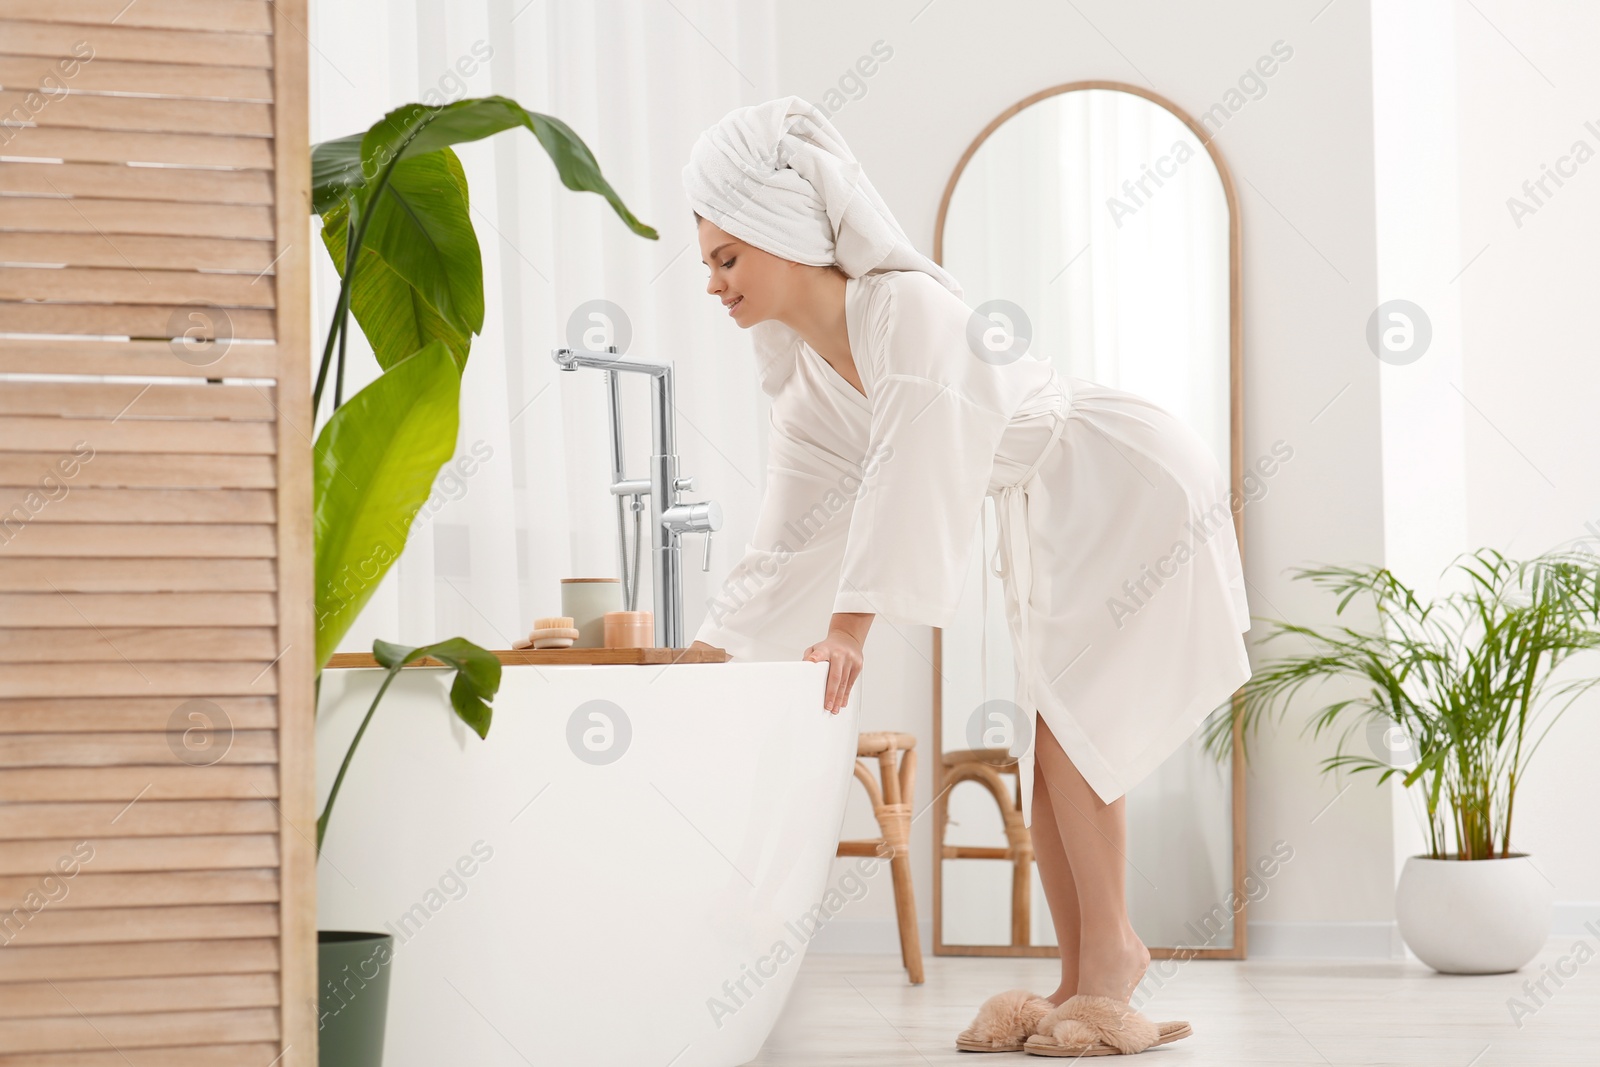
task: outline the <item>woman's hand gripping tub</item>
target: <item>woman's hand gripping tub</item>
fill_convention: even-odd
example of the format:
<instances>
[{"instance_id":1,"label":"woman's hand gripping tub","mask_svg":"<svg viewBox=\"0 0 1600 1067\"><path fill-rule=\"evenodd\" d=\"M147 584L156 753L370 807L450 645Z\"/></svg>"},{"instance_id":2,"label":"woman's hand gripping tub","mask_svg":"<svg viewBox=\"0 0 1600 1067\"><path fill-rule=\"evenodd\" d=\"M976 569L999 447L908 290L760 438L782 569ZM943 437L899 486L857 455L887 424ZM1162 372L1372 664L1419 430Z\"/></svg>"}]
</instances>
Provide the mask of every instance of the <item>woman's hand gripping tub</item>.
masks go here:
<instances>
[{"instance_id":1,"label":"woman's hand gripping tub","mask_svg":"<svg viewBox=\"0 0 1600 1067\"><path fill-rule=\"evenodd\" d=\"M802 655L804 662L829 662L829 670L824 689L824 710L836 715L849 701L852 689L863 668L865 638L874 616L870 613L834 613L828 632L824 639L808 647ZM697 639L688 648L714 651L717 647Z\"/></svg>"},{"instance_id":2,"label":"woman's hand gripping tub","mask_svg":"<svg viewBox=\"0 0 1600 1067\"><path fill-rule=\"evenodd\" d=\"M863 668L864 642L874 616L870 613L834 613L826 637L805 650L801 659L812 662L826 661L830 664L824 691L824 709L835 715L849 702L851 691Z\"/></svg>"}]
</instances>

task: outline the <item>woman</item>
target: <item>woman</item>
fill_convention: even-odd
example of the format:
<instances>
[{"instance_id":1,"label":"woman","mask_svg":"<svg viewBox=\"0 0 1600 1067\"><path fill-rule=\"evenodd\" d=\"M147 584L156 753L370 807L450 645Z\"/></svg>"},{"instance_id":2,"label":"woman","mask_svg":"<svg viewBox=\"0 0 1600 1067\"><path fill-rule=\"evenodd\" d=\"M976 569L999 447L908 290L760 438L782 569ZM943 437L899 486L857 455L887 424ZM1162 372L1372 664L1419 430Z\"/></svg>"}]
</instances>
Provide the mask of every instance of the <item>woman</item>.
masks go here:
<instances>
[{"instance_id":1,"label":"woman","mask_svg":"<svg viewBox=\"0 0 1600 1067\"><path fill-rule=\"evenodd\" d=\"M1250 676L1242 634L1250 626L1226 483L1202 441L1165 410L1133 394L1058 375L1047 361L1014 357L986 342L992 330L963 303L957 281L912 246L825 115L797 96L735 110L699 137L683 173L711 293L754 338L763 390L772 397L768 479L754 536L695 637L694 647L723 647L736 659L802 658L829 663L823 706L833 714L846 704L862 668L865 636L878 613L896 624L949 625L954 619L985 495L996 495L1007 612L1017 663L1016 713L1010 722L975 721L978 733L999 725L1014 734L1023 804L1061 952L1061 984L1046 997L1015 988L989 998L956 1043L970 1052L1026 1049L1050 1055L1138 1051L1188 1034L1187 1023L1156 1024L1128 1006L1151 958L1129 922L1125 900L1125 793L1165 759Z\"/></svg>"}]
</instances>

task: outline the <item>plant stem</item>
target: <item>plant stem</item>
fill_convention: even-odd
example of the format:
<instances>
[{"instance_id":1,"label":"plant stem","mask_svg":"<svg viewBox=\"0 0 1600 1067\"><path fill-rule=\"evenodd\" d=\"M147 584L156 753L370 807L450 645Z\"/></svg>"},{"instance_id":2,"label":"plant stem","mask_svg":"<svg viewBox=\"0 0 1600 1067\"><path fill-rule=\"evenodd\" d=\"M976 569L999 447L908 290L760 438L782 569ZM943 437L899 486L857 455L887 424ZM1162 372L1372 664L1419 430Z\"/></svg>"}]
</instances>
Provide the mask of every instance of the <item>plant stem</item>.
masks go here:
<instances>
[{"instance_id":1,"label":"plant stem","mask_svg":"<svg viewBox=\"0 0 1600 1067\"><path fill-rule=\"evenodd\" d=\"M1421 783L1428 790L1427 797L1427 844L1435 859L1443 859L1445 855L1445 823L1438 813L1438 793L1431 788L1425 776ZM1444 771L1434 771L1435 782Z\"/></svg>"},{"instance_id":2,"label":"plant stem","mask_svg":"<svg viewBox=\"0 0 1600 1067\"><path fill-rule=\"evenodd\" d=\"M343 302L343 309L339 326L339 342L333 409L337 411L342 402L343 385L346 362L346 347L349 334L349 306L351 298L345 298ZM353 294L353 279L357 251L355 228L347 223L347 236L345 260L346 266L346 275L351 279L350 286Z\"/></svg>"},{"instance_id":3,"label":"plant stem","mask_svg":"<svg viewBox=\"0 0 1600 1067\"><path fill-rule=\"evenodd\" d=\"M346 753L334 782L324 809L317 822L316 848L319 857L328 822L336 799L355 752L379 704L387 689L399 672L399 666L388 671Z\"/></svg>"},{"instance_id":4,"label":"plant stem","mask_svg":"<svg viewBox=\"0 0 1600 1067\"><path fill-rule=\"evenodd\" d=\"M346 361L346 342L349 334L348 323L341 326L337 358L337 365L335 375L335 388L333 400L333 410L337 411L341 404Z\"/></svg>"},{"instance_id":5,"label":"plant stem","mask_svg":"<svg viewBox=\"0 0 1600 1067\"><path fill-rule=\"evenodd\" d=\"M358 211L353 193L350 198L347 220L347 248L345 268L342 280L335 321L326 342L313 395L313 418L318 410L334 347L334 343L348 328L347 322L353 277L368 225L378 202L388 185L393 168L398 162L404 150L404 145L385 167L374 184L368 201L374 208L364 212ZM353 228L353 240L349 235Z\"/></svg>"},{"instance_id":6,"label":"plant stem","mask_svg":"<svg viewBox=\"0 0 1600 1067\"><path fill-rule=\"evenodd\" d=\"M345 318L344 312L349 298L349 270L347 261L346 275L342 278L338 300L336 302L335 317L325 344L313 393L313 419L320 407L320 400L330 366L335 343L341 333Z\"/></svg>"},{"instance_id":7,"label":"plant stem","mask_svg":"<svg viewBox=\"0 0 1600 1067\"><path fill-rule=\"evenodd\" d=\"M1509 851L1512 812L1515 796L1517 771L1520 764L1521 752L1534 678L1544 651L1536 646L1524 680L1517 720L1517 738L1508 780L1506 817L1502 830L1503 852ZM1535 624L1535 641L1543 635L1544 621L1542 616Z\"/></svg>"}]
</instances>

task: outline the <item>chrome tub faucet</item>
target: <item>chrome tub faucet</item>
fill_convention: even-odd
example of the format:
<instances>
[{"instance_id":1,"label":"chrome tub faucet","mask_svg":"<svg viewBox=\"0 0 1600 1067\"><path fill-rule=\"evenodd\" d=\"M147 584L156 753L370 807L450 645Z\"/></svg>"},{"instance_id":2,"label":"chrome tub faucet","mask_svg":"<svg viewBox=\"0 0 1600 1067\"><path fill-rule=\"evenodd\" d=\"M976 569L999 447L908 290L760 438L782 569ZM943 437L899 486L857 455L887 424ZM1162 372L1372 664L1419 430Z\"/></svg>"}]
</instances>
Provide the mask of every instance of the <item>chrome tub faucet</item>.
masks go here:
<instances>
[{"instance_id":1,"label":"chrome tub faucet","mask_svg":"<svg viewBox=\"0 0 1600 1067\"><path fill-rule=\"evenodd\" d=\"M653 607L656 646L667 648L685 647L682 603L681 534L692 532L706 533L702 570L708 570L712 533L722 526L721 508L715 501L683 502L678 494L693 489L693 477L679 477L679 459L676 450L674 373L672 364L621 359L613 344L604 352L562 347L551 350L554 359L564 372L587 368L607 370L611 437L612 479L610 490L617 502L619 567L622 577L625 609L637 610L643 496L648 496L652 531ZM619 379L621 370L649 374L652 388L652 422L654 449L646 478L632 479L625 477ZM634 513L633 561L629 568L625 519L629 509Z\"/></svg>"}]
</instances>

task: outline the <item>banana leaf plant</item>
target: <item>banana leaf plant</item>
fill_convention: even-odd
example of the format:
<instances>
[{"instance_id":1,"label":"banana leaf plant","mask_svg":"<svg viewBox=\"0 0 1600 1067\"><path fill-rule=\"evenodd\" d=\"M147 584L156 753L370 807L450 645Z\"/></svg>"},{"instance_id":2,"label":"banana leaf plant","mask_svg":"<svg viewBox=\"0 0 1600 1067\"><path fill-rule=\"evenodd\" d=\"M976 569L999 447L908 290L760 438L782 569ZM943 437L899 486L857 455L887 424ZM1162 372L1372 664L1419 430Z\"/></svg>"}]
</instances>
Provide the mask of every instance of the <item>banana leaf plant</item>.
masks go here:
<instances>
[{"instance_id":1,"label":"banana leaf plant","mask_svg":"<svg viewBox=\"0 0 1600 1067\"><path fill-rule=\"evenodd\" d=\"M545 149L566 188L601 194L634 233L657 240L657 231L637 220L612 189L585 143L560 119L528 111L509 98L489 95L436 106L409 104L395 109L367 130L312 146L312 200L331 257L342 278L316 381L313 410L318 410L334 354L340 353L338 381L343 382L343 354L351 316L358 322L384 372L346 404L337 384L335 409L317 437L315 478L317 664L320 671L401 551L439 469L453 455L458 427L459 384L473 337L481 331L485 312L481 252L471 219L466 176L451 146L517 127L531 131Z\"/></svg>"},{"instance_id":2,"label":"banana leaf plant","mask_svg":"<svg viewBox=\"0 0 1600 1067\"><path fill-rule=\"evenodd\" d=\"M454 454L458 434L460 385L473 337L482 331L485 309L481 250L471 221L467 177L452 147L519 126L533 133L550 157L564 186L604 196L631 231L654 240L658 232L636 219L604 178L591 151L569 127L554 117L528 111L509 98L489 95L436 106L409 103L389 113L367 130L312 146L312 206L341 284L313 389L313 413L318 413L335 352L338 358L332 411L314 444L315 615L317 679L405 545L415 516L427 499L439 470ZM459 637L416 649L375 640L374 657L389 671L347 752L317 830L319 852L332 806L359 741L388 686L403 665L428 656L457 671L451 692L452 710L481 737L487 737L501 667L495 655ZM342 395L349 320L355 317L383 372L346 402Z\"/></svg>"}]
</instances>

